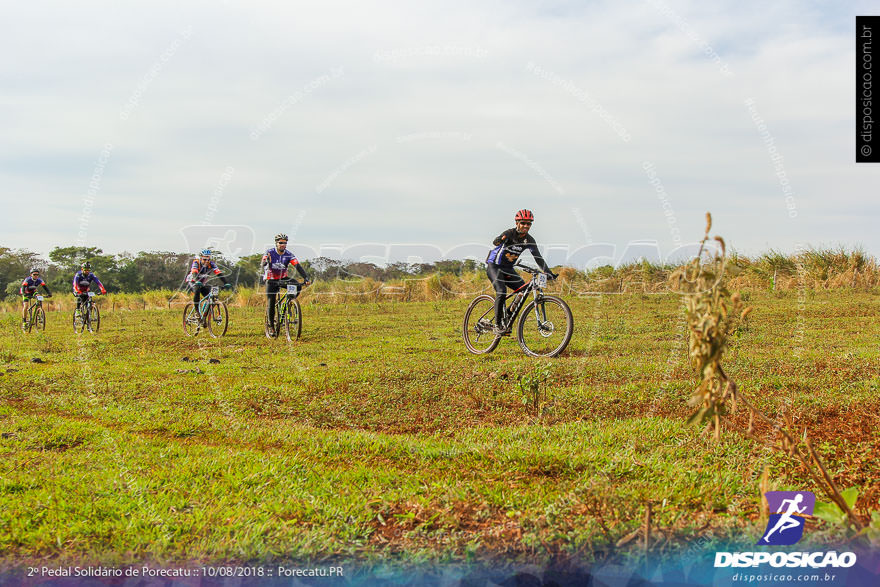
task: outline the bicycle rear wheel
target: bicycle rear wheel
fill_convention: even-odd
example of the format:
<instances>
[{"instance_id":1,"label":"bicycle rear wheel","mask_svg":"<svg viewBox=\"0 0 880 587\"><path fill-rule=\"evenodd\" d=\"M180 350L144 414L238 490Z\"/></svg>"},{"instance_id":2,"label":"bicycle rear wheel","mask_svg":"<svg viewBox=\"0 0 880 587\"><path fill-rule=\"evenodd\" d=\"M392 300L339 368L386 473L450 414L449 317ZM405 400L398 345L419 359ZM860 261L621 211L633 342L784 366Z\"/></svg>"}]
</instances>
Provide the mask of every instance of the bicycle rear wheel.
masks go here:
<instances>
[{"instance_id":1,"label":"bicycle rear wheel","mask_svg":"<svg viewBox=\"0 0 880 587\"><path fill-rule=\"evenodd\" d=\"M46 321L44 309L40 306L37 306L34 311L33 315L33 319L31 323L32 327L36 328L36 330L41 332L45 330Z\"/></svg>"},{"instance_id":2,"label":"bicycle rear wheel","mask_svg":"<svg viewBox=\"0 0 880 587\"><path fill-rule=\"evenodd\" d=\"M209 333L214 337L220 337L226 334L228 324L228 312L226 304L221 301L214 301L209 310L207 320Z\"/></svg>"},{"instance_id":3,"label":"bicycle rear wheel","mask_svg":"<svg viewBox=\"0 0 880 587\"><path fill-rule=\"evenodd\" d=\"M97 306L93 304L90 308L89 313L88 327L90 332L97 333L99 329L100 325L100 314L99 310Z\"/></svg>"},{"instance_id":4,"label":"bicycle rear wheel","mask_svg":"<svg viewBox=\"0 0 880 587\"><path fill-rule=\"evenodd\" d=\"M198 311L193 302L188 302L183 311L183 319L182 321L184 333L189 336L197 335L201 327L200 318L198 314Z\"/></svg>"},{"instance_id":5,"label":"bicycle rear wheel","mask_svg":"<svg viewBox=\"0 0 880 587\"><path fill-rule=\"evenodd\" d=\"M522 350L528 355L536 357L554 357L561 353L569 343L573 333L573 318L570 308L563 300L554 296L543 296L536 301L530 302L524 310L518 325L517 338Z\"/></svg>"},{"instance_id":6,"label":"bicycle rear wheel","mask_svg":"<svg viewBox=\"0 0 880 587\"><path fill-rule=\"evenodd\" d=\"M482 354L494 351L501 339L494 334L494 319L495 297L485 294L476 297L467 308L464 319L463 328L463 336L466 347L472 354Z\"/></svg>"},{"instance_id":7,"label":"bicycle rear wheel","mask_svg":"<svg viewBox=\"0 0 880 587\"><path fill-rule=\"evenodd\" d=\"M301 334L302 324L302 318L301 309L296 299L291 299L286 306L286 311L284 319L284 328L288 341L293 341L298 340Z\"/></svg>"}]
</instances>

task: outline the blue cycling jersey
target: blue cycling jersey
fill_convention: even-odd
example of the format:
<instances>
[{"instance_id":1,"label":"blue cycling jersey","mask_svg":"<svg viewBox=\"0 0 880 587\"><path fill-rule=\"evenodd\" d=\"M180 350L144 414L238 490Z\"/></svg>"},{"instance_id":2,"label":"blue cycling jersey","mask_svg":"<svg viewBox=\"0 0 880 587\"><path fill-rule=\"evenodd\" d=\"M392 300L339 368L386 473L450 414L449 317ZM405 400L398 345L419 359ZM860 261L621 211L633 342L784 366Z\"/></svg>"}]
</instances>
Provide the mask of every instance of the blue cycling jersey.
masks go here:
<instances>
[{"instance_id":1,"label":"blue cycling jersey","mask_svg":"<svg viewBox=\"0 0 880 587\"><path fill-rule=\"evenodd\" d=\"M222 273L219 269L214 261L210 260L206 263L202 263L200 259L197 258L193 260L188 278L189 281L197 281L207 277L211 274L218 275Z\"/></svg>"},{"instance_id":2,"label":"blue cycling jersey","mask_svg":"<svg viewBox=\"0 0 880 587\"><path fill-rule=\"evenodd\" d=\"M48 288L44 280L39 277L35 279L29 275L22 283L20 289L20 295L32 295L36 291L38 287L43 286L48 292Z\"/></svg>"},{"instance_id":3,"label":"blue cycling jersey","mask_svg":"<svg viewBox=\"0 0 880 587\"><path fill-rule=\"evenodd\" d=\"M276 280L285 279L288 275L288 265L295 266L298 272L304 279L308 279L306 274L296 257L289 249L285 249L282 253L278 253L277 248L271 248L266 251L262 258L262 263L267 265L267 271L265 279L270 280Z\"/></svg>"},{"instance_id":4,"label":"blue cycling jersey","mask_svg":"<svg viewBox=\"0 0 880 587\"><path fill-rule=\"evenodd\" d=\"M514 227L500 234L493 242L494 248L490 251L486 261L487 264L496 265L506 270L511 270L521 254L526 251L530 251L536 262L543 271L550 271L539 251L535 239L528 233L521 237Z\"/></svg>"},{"instance_id":5,"label":"blue cycling jersey","mask_svg":"<svg viewBox=\"0 0 880 587\"><path fill-rule=\"evenodd\" d=\"M97 284L102 293L106 293L106 290L94 272L89 272L89 274L85 274L80 270L75 275L73 279L73 289L75 293L80 294L89 291L92 284Z\"/></svg>"}]
</instances>

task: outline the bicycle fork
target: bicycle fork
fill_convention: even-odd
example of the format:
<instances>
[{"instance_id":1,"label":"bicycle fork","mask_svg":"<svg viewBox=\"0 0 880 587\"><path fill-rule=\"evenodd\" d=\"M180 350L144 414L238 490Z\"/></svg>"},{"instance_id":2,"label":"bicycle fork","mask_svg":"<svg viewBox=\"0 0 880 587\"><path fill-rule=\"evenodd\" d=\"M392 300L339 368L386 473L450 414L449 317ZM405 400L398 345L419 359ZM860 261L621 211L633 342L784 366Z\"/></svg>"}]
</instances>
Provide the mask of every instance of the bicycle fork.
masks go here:
<instances>
[{"instance_id":1,"label":"bicycle fork","mask_svg":"<svg viewBox=\"0 0 880 587\"><path fill-rule=\"evenodd\" d=\"M539 327L543 327L543 326L547 321L545 305L542 297L539 297L536 292L535 297L535 301L534 310L536 319Z\"/></svg>"}]
</instances>

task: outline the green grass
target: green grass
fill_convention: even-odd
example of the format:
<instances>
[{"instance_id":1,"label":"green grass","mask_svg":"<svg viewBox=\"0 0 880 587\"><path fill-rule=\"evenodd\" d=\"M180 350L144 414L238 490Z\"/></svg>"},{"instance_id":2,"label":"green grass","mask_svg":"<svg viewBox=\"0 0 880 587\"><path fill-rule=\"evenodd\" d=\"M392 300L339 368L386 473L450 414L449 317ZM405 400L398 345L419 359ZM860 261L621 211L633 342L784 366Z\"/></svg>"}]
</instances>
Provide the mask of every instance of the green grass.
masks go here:
<instances>
[{"instance_id":1,"label":"green grass","mask_svg":"<svg viewBox=\"0 0 880 587\"><path fill-rule=\"evenodd\" d=\"M223 339L183 337L177 310L107 311L99 335L75 336L66 313L49 313L46 334L20 334L15 315L0 316L0 561L17 565L36 560L103 564L353 559L462 560L479 557L542 561L561 553L596 559L616 551L615 543L640 525L646 503L653 503L659 550L673 551L698 535L720 541L752 541L758 532L759 476L768 465L776 488L812 489L804 473L776 454L730 433L717 444L685 424L694 377L685 359L679 298L669 295L610 295L572 300L577 330L566 355L550 361L529 360L509 338L489 357L469 356L460 338L460 323L467 301L305 305L303 338L295 344L264 339L259 308L232 308L229 334ZM799 314L797 292L751 293L756 310L735 336L726 363L728 372L757 404L774 415L790 404L800 425L805 424L842 486L862 486L857 512L878 508L880 465L877 461L880 388L876 294L835 291L811 294ZM537 410L516 381L547 364L552 372Z\"/></svg>"}]
</instances>

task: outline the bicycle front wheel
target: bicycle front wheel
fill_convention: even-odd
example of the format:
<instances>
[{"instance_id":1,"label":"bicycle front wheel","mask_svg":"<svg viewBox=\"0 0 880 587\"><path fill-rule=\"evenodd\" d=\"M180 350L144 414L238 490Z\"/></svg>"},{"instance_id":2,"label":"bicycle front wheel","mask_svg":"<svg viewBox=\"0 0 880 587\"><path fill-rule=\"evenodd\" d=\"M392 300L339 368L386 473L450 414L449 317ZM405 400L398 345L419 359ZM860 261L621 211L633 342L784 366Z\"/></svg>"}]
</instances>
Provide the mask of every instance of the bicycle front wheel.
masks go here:
<instances>
[{"instance_id":1,"label":"bicycle front wheel","mask_svg":"<svg viewBox=\"0 0 880 587\"><path fill-rule=\"evenodd\" d=\"M74 311L73 316L73 328L75 333L81 333L85 329L86 321L86 317L82 311L82 306L79 304L77 304Z\"/></svg>"},{"instance_id":2,"label":"bicycle front wheel","mask_svg":"<svg viewBox=\"0 0 880 587\"><path fill-rule=\"evenodd\" d=\"M99 329L100 325L100 313L98 307L95 305L91 305L89 312L89 321L88 325L89 331L93 333L97 333Z\"/></svg>"},{"instance_id":3,"label":"bicycle front wheel","mask_svg":"<svg viewBox=\"0 0 880 587\"><path fill-rule=\"evenodd\" d=\"M536 357L554 357L560 354L569 343L573 333L573 318L570 308L563 300L554 296L543 296L537 300L530 302L524 310L518 325L517 338L522 350L528 355Z\"/></svg>"},{"instance_id":4,"label":"bicycle front wheel","mask_svg":"<svg viewBox=\"0 0 880 587\"><path fill-rule=\"evenodd\" d=\"M228 327L228 312L226 304L221 301L216 301L211 304L208 313L207 319L209 332L214 338L224 336Z\"/></svg>"},{"instance_id":5,"label":"bicycle front wheel","mask_svg":"<svg viewBox=\"0 0 880 587\"><path fill-rule=\"evenodd\" d=\"M495 300L493 296L484 294L475 298L468 307L465 314L463 326L463 336L466 347L472 354L482 354L494 351L501 339L494 334Z\"/></svg>"},{"instance_id":6,"label":"bicycle front wheel","mask_svg":"<svg viewBox=\"0 0 880 587\"><path fill-rule=\"evenodd\" d=\"M284 316L284 328L288 341L293 341L298 340L301 334L302 324L302 319L301 308L297 301L293 298L286 306L286 312Z\"/></svg>"},{"instance_id":7,"label":"bicycle front wheel","mask_svg":"<svg viewBox=\"0 0 880 587\"><path fill-rule=\"evenodd\" d=\"M183 319L182 321L184 333L189 336L193 336L199 333L200 327L200 318L196 306L191 302L185 306L183 313Z\"/></svg>"},{"instance_id":8,"label":"bicycle front wheel","mask_svg":"<svg viewBox=\"0 0 880 587\"><path fill-rule=\"evenodd\" d=\"M24 333L28 333L32 330L34 322L36 305L29 307L26 313L26 317L21 326Z\"/></svg>"},{"instance_id":9,"label":"bicycle front wheel","mask_svg":"<svg viewBox=\"0 0 880 587\"><path fill-rule=\"evenodd\" d=\"M44 331L46 323L45 313L42 307L38 306L34 311L32 326L38 331Z\"/></svg>"}]
</instances>

